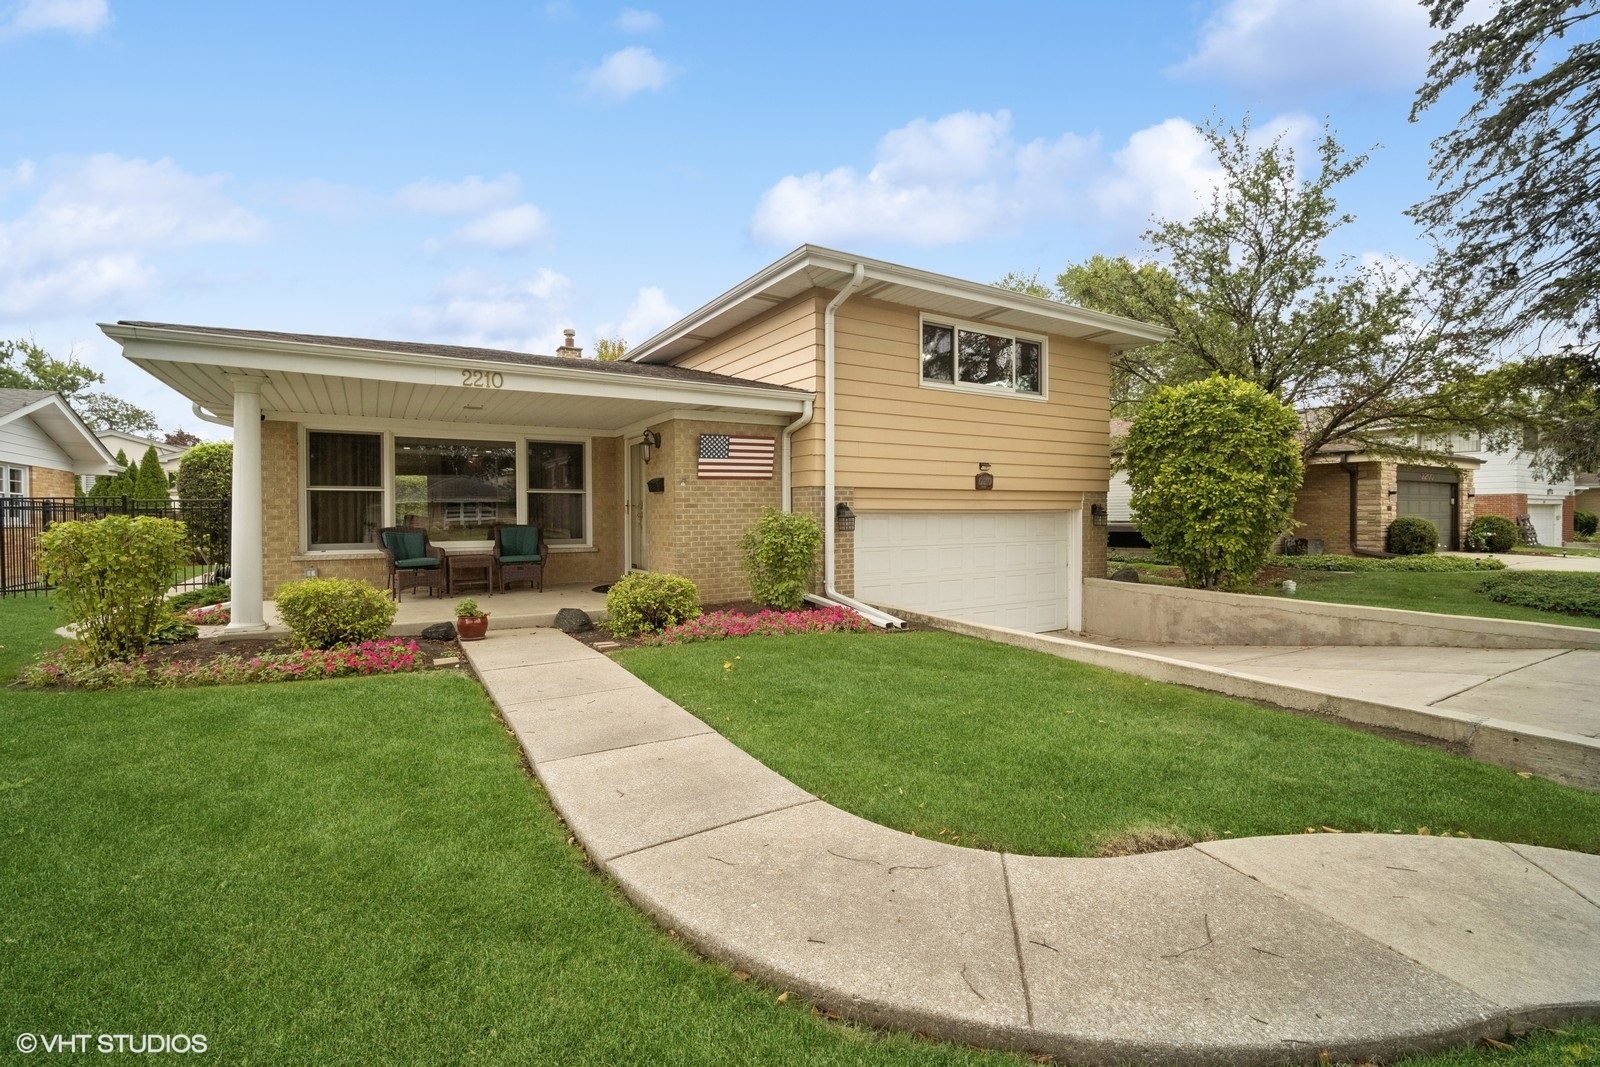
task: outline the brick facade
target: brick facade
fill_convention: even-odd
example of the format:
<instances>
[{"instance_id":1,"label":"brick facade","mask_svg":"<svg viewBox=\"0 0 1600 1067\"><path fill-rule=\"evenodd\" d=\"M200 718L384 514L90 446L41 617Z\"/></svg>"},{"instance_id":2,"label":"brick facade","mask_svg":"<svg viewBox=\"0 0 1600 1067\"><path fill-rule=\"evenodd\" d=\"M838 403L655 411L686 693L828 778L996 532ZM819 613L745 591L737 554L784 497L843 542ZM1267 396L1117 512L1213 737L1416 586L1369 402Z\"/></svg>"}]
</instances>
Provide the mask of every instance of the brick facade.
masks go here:
<instances>
[{"instance_id":1,"label":"brick facade","mask_svg":"<svg viewBox=\"0 0 1600 1067\"><path fill-rule=\"evenodd\" d=\"M1107 575L1107 545L1109 526L1094 526L1092 513L1094 505L1098 504L1103 509L1107 504L1107 494L1085 492L1083 496L1081 511L1082 535L1082 576L1099 578Z\"/></svg>"},{"instance_id":2,"label":"brick facade","mask_svg":"<svg viewBox=\"0 0 1600 1067\"><path fill-rule=\"evenodd\" d=\"M854 531L841 532L835 531L835 589L847 596L855 596L854 575ZM820 523L834 522L834 508L823 508L824 490L821 486L797 486L792 488L794 511L809 514ZM823 594L825 581L824 563L819 553L819 564L811 584L812 593ZM854 508L854 488L835 486L835 503L844 502Z\"/></svg>"},{"instance_id":3,"label":"brick facade","mask_svg":"<svg viewBox=\"0 0 1600 1067\"><path fill-rule=\"evenodd\" d=\"M39 497L71 498L75 496L76 487L75 476L69 471L52 468L30 466L28 478L28 492L30 496Z\"/></svg>"},{"instance_id":4,"label":"brick facade","mask_svg":"<svg viewBox=\"0 0 1600 1067\"><path fill-rule=\"evenodd\" d=\"M1295 537L1323 542L1323 551L1334 555L1351 553L1349 517L1350 486L1348 468L1357 471L1356 548L1368 551L1384 551L1388 527L1397 516L1398 466L1392 462L1368 461L1348 466L1315 462L1307 466L1294 511ZM1473 498L1474 472L1470 469L1459 470L1457 543L1464 543L1465 532L1475 514L1500 512L1484 512L1484 497Z\"/></svg>"}]
</instances>

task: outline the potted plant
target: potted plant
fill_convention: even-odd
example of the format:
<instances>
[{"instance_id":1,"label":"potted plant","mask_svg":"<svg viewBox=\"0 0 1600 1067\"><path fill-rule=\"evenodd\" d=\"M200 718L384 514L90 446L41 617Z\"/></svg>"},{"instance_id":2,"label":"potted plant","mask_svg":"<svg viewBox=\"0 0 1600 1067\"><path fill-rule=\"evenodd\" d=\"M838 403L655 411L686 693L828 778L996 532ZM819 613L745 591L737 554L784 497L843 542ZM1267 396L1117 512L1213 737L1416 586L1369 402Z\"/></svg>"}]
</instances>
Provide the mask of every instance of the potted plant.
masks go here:
<instances>
[{"instance_id":1,"label":"potted plant","mask_svg":"<svg viewBox=\"0 0 1600 1067\"><path fill-rule=\"evenodd\" d=\"M480 609L475 600L466 597L455 604L456 624L460 640L480 640L485 638L490 615Z\"/></svg>"}]
</instances>

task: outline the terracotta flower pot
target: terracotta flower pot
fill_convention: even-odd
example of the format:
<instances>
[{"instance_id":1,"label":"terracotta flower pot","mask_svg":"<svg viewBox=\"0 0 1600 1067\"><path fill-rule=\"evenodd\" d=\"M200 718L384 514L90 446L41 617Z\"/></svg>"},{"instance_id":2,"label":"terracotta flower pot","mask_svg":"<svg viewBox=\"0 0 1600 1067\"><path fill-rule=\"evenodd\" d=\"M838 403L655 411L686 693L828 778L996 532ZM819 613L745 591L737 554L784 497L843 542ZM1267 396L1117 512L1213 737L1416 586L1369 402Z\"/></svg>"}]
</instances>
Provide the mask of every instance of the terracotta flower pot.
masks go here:
<instances>
[{"instance_id":1,"label":"terracotta flower pot","mask_svg":"<svg viewBox=\"0 0 1600 1067\"><path fill-rule=\"evenodd\" d=\"M459 640L481 640L485 638L490 617L486 614L478 617L457 617L456 622Z\"/></svg>"}]
</instances>

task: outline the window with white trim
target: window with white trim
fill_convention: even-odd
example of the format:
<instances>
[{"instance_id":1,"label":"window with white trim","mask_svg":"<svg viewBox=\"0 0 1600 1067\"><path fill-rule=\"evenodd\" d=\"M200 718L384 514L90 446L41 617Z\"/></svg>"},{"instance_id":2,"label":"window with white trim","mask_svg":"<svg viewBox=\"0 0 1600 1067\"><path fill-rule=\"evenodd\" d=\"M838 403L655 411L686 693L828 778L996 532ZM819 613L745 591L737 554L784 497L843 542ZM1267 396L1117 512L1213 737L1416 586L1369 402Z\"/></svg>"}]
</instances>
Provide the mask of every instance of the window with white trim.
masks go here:
<instances>
[{"instance_id":1,"label":"window with white trim","mask_svg":"<svg viewBox=\"0 0 1600 1067\"><path fill-rule=\"evenodd\" d=\"M383 434L374 433L311 431L307 432L306 504L308 543L310 550L368 549L376 542L383 509Z\"/></svg>"},{"instance_id":2,"label":"window with white trim","mask_svg":"<svg viewBox=\"0 0 1600 1067\"><path fill-rule=\"evenodd\" d=\"M1030 396L1042 396L1044 387L1045 342L1041 339L997 332L953 321L924 318L921 327L921 378L924 383L983 392L1004 392Z\"/></svg>"},{"instance_id":3,"label":"window with white trim","mask_svg":"<svg viewBox=\"0 0 1600 1067\"><path fill-rule=\"evenodd\" d=\"M0 467L0 511L5 525L17 525L25 521L21 506L13 506L10 501L26 497L28 493L28 468L18 466L6 465Z\"/></svg>"},{"instance_id":4,"label":"window with white trim","mask_svg":"<svg viewBox=\"0 0 1600 1067\"><path fill-rule=\"evenodd\" d=\"M432 541L487 541L493 524L516 522L516 442L446 438L394 437L394 441L395 525L426 529Z\"/></svg>"},{"instance_id":5,"label":"window with white trim","mask_svg":"<svg viewBox=\"0 0 1600 1067\"><path fill-rule=\"evenodd\" d=\"M527 524L540 526L550 546L586 544L588 500L586 445L580 442L531 441L527 441Z\"/></svg>"}]
</instances>

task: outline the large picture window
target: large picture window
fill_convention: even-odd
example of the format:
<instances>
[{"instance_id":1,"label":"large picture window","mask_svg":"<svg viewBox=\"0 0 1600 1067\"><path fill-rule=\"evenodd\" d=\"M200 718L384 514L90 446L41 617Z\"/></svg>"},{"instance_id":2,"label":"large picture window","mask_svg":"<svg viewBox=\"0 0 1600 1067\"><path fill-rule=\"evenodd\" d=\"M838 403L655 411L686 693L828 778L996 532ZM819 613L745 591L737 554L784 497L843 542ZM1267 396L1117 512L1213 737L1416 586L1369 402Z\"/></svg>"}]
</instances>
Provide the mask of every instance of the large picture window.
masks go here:
<instances>
[{"instance_id":1,"label":"large picture window","mask_svg":"<svg viewBox=\"0 0 1600 1067\"><path fill-rule=\"evenodd\" d=\"M1039 397L1043 390L1044 343L1039 340L969 328L959 324L925 320L922 324L921 353L921 375L924 382L971 388L977 391L1000 391Z\"/></svg>"},{"instance_id":2,"label":"large picture window","mask_svg":"<svg viewBox=\"0 0 1600 1067\"><path fill-rule=\"evenodd\" d=\"M527 522L541 527L549 545L587 543L587 484L585 444L575 442L543 442L529 441L527 446L528 492Z\"/></svg>"},{"instance_id":3,"label":"large picture window","mask_svg":"<svg viewBox=\"0 0 1600 1067\"><path fill-rule=\"evenodd\" d=\"M307 436L307 507L309 548L316 550L352 549L368 547L375 541L382 511L382 434L311 432Z\"/></svg>"},{"instance_id":4,"label":"large picture window","mask_svg":"<svg viewBox=\"0 0 1600 1067\"><path fill-rule=\"evenodd\" d=\"M516 522L516 447L510 442L395 437L395 524L426 529L433 541L488 540L494 522Z\"/></svg>"}]
</instances>

